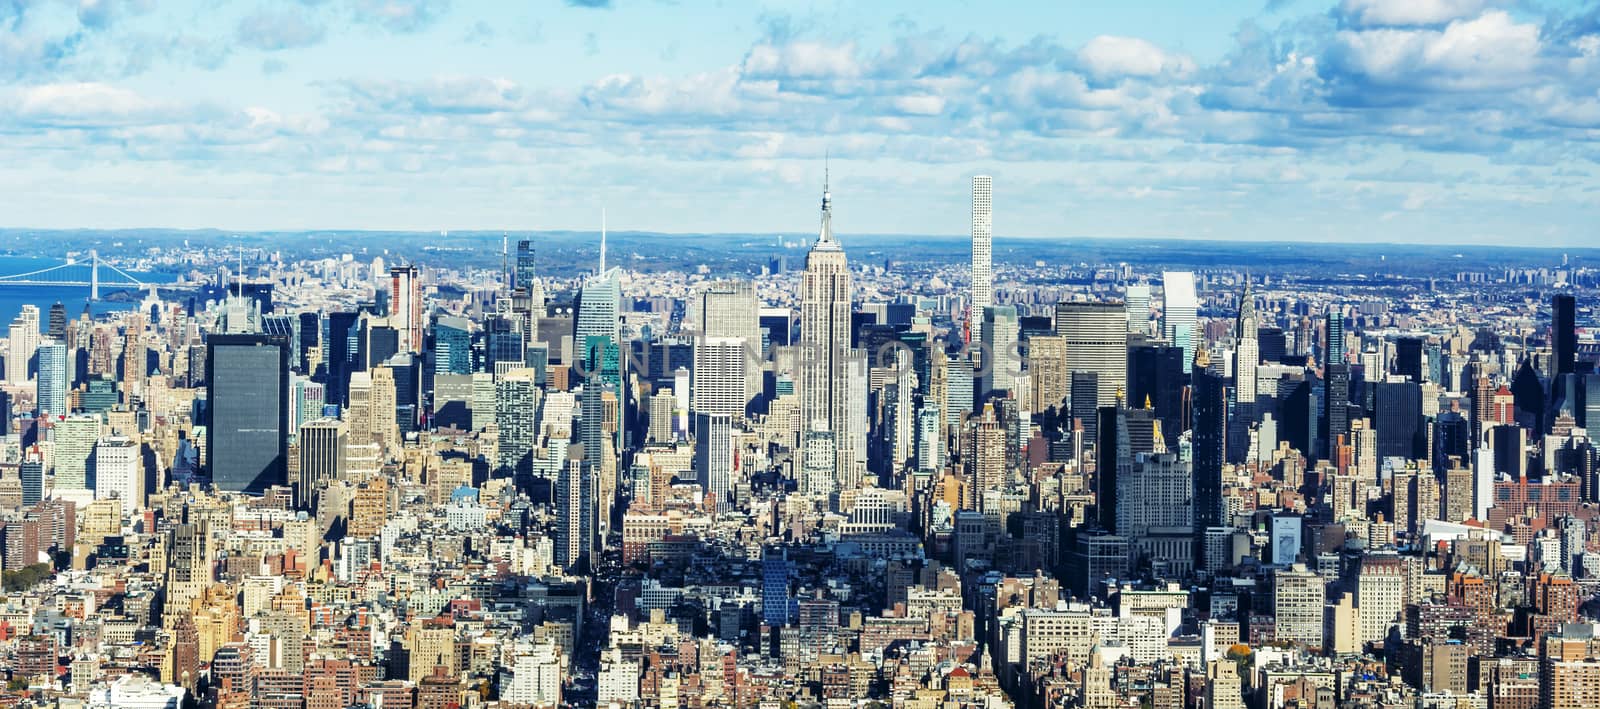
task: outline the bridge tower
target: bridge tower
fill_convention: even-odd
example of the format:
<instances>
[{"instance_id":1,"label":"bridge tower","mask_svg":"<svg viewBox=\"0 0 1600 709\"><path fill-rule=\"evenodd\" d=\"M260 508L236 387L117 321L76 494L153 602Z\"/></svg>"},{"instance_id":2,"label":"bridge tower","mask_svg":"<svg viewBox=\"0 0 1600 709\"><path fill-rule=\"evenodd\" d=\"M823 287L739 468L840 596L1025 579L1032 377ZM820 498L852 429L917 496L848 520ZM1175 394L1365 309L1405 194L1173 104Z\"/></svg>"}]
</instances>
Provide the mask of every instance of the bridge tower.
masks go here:
<instances>
[{"instance_id":1,"label":"bridge tower","mask_svg":"<svg viewBox=\"0 0 1600 709\"><path fill-rule=\"evenodd\" d=\"M99 262L97 250L91 250L90 254L91 258L90 287L90 301L99 301Z\"/></svg>"}]
</instances>

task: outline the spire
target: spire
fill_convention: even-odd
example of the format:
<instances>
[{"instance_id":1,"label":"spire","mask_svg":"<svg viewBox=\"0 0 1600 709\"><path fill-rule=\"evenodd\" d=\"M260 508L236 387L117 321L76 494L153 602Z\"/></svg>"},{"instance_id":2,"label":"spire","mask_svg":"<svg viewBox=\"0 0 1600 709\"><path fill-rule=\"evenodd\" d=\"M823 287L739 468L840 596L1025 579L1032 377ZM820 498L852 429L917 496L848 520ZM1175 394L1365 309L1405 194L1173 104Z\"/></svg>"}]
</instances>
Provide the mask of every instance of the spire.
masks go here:
<instances>
[{"instance_id":1,"label":"spire","mask_svg":"<svg viewBox=\"0 0 1600 709\"><path fill-rule=\"evenodd\" d=\"M1235 338L1255 337L1256 314L1251 282L1248 272L1246 272L1243 293L1241 297L1236 323L1235 332Z\"/></svg>"},{"instance_id":2,"label":"spire","mask_svg":"<svg viewBox=\"0 0 1600 709\"><path fill-rule=\"evenodd\" d=\"M825 151L825 171L824 188L822 200L822 206L821 225L818 244L834 243L831 227L831 194L829 184L828 156Z\"/></svg>"},{"instance_id":3,"label":"spire","mask_svg":"<svg viewBox=\"0 0 1600 709\"><path fill-rule=\"evenodd\" d=\"M599 250L599 269L596 275L603 275L606 270L606 215L604 207L602 207L602 226Z\"/></svg>"}]
</instances>

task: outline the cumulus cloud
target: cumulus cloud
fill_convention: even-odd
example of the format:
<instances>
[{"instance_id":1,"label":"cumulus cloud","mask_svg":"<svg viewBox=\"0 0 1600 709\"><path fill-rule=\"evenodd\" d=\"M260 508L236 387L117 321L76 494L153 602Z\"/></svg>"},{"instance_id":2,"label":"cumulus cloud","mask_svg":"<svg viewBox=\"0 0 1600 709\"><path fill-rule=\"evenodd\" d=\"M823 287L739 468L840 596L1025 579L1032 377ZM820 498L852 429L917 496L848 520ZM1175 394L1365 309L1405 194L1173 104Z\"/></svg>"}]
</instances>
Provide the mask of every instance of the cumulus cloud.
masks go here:
<instances>
[{"instance_id":1,"label":"cumulus cloud","mask_svg":"<svg viewBox=\"0 0 1600 709\"><path fill-rule=\"evenodd\" d=\"M325 35L325 27L312 21L302 13L292 9L272 10L264 8L241 19L236 30L237 41L244 46L267 51L273 51L311 46L322 42Z\"/></svg>"},{"instance_id":2,"label":"cumulus cloud","mask_svg":"<svg viewBox=\"0 0 1600 709\"><path fill-rule=\"evenodd\" d=\"M815 41L796 41L780 45L760 44L750 50L746 56L743 65L743 73L753 78L796 79L839 79L857 77L862 71L856 59L854 44L831 45Z\"/></svg>"},{"instance_id":3,"label":"cumulus cloud","mask_svg":"<svg viewBox=\"0 0 1600 709\"><path fill-rule=\"evenodd\" d=\"M1454 21L1443 29L1381 29L1338 32L1331 56L1337 67L1364 81L1382 87L1455 91L1476 91L1514 88L1528 84L1539 63L1541 48L1539 26L1517 22L1503 11L1491 11L1471 19Z\"/></svg>"},{"instance_id":4,"label":"cumulus cloud","mask_svg":"<svg viewBox=\"0 0 1600 709\"><path fill-rule=\"evenodd\" d=\"M1098 80L1110 80L1128 77L1154 77L1164 75L1185 76L1195 69L1194 62L1188 57L1168 53L1152 43L1136 38L1102 35L1094 38L1079 51L1078 58L1090 76Z\"/></svg>"},{"instance_id":5,"label":"cumulus cloud","mask_svg":"<svg viewBox=\"0 0 1600 709\"><path fill-rule=\"evenodd\" d=\"M225 108L166 103L119 87L113 74L91 82L73 47L0 32L0 79L23 70L30 87L0 94L0 130L48 142L85 134L100 153L147 161L211 160L249 154L248 170L366 172L431 168L495 169L582 159L769 165L815 156L827 147L844 156L909 165L995 161L1036 166L1062 162L1098 165L1095 174L1059 188L1109 198L1216 190L1316 190L1360 204L1351 187L1383 194L1397 212L1409 198L1420 211L1456 206L1453 192L1415 192L1416 186L1484 184L1427 156L1446 154L1484 164L1546 164L1600 159L1600 24L1557 15L1539 24L1488 1L1424 0L1405 4L1360 0L1324 0L1321 13L1298 4L1281 12L1308 12L1269 27L1245 23L1222 59L1202 62L1139 37L1102 35L1074 47L1048 36L1019 42L902 28L903 35L882 43L827 34L827 22L770 22L774 29L712 67L681 74L646 66L585 81L524 82L498 76L368 77L326 81L320 113L296 117L269 105ZM329 41L323 25L356 19L394 33L417 30L437 21L446 5L422 0L340 0L336 3L265 8L238 21L238 45L280 51ZM500 41L516 36L514 28L465 22L442 29L451 36ZM147 43L149 61L202 63L199 44L186 60ZM300 65L285 51L260 64L264 72ZM71 76L14 68L13 55ZM1499 178L1528 187L1541 175L1514 176L1507 168ZM100 41L80 31L59 43ZM0 0L0 29L8 11L19 0ZM1382 165L1366 165L1374 152L1387 155Z\"/></svg>"},{"instance_id":6,"label":"cumulus cloud","mask_svg":"<svg viewBox=\"0 0 1600 709\"><path fill-rule=\"evenodd\" d=\"M1412 26L1437 25L1475 16L1488 6L1488 0L1342 0L1338 8L1340 15L1354 25L1367 27L1382 26Z\"/></svg>"}]
</instances>

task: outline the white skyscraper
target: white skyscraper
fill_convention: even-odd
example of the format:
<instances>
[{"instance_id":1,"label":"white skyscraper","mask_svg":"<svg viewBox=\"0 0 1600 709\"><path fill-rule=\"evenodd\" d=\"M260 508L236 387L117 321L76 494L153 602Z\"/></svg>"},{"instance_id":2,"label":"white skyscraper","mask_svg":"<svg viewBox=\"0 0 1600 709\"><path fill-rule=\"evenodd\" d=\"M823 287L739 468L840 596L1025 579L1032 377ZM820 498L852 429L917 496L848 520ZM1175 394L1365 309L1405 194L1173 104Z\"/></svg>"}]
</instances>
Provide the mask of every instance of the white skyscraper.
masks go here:
<instances>
[{"instance_id":1,"label":"white skyscraper","mask_svg":"<svg viewBox=\"0 0 1600 709\"><path fill-rule=\"evenodd\" d=\"M703 335L694 339L693 354L692 408L695 414L719 414L742 420L748 399L746 374L745 339L738 337L712 337Z\"/></svg>"},{"instance_id":2,"label":"white skyscraper","mask_svg":"<svg viewBox=\"0 0 1600 709\"><path fill-rule=\"evenodd\" d=\"M1183 372L1191 372L1198 335L1196 331L1198 303L1194 274L1190 272L1163 272L1163 308L1164 336L1174 346L1182 347L1184 353L1183 362Z\"/></svg>"},{"instance_id":3,"label":"white skyscraper","mask_svg":"<svg viewBox=\"0 0 1600 709\"><path fill-rule=\"evenodd\" d=\"M6 378L11 384L19 386L27 384L30 377L30 364L36 352L40 338L40 321L38 308L32 305L23 305L19 315L9 327L8 338L9 347L6 358Z\"/></svg>"},{"instance_id":4,"label":"white skyscraper","mask_svg":"<svg viewBox=\"0 0 1600 709\"><path fill-rule=\"evenodd\" d=\"M120 499L123 514L129 516L136 515L143 505L144 479L139 445L126 437L111 437L100 440L94 448L95 500Z\"/></svg>"},{"instance_id":5,"label":"white skyscraper","mask_svg":"<svg viewBox=\"0 0 1600 709\"><path fill-rule=\"evenodd\" d=\"M992 232L992 177L987 175L977 175L972 178L971 199L971 234L972 280L970 313L974 317L981 317L984 308L993 305Z\"/></svg>"},{"instance_id":6,"label":"white skyscraper","mask_svg":"<svg viewBox=\"0 0 1600 709\"><path fill-rule=\"evenodd\" d=\"M819 238L809 252L801 286L800 394L802 428L833 433L836 454L835 481L841 488L855 485L865 475L865 358L852 350L850 337L853 288L846 257L841 245L834 238L831 227L831 195L825 182ZM852 398L852 393L859 369L859 398ZM850 430L859 421L862 425L861 431Z\"/></svg>"},{"instance_id":7,"label":"white skyscraper","mask_svg":"<svg viewBox=\"0 0 1600 709\"><path fill-rule=\"evenodd\" d=\"M715 338L741 338L746 349L744 371L746 401L760 392L762 385L762 368L758 356L761 351L761 337L759 321L760 303L752 283L745 281L713 283L700 297L697 326L702 335Z\"/></svg>"}]
</instances>

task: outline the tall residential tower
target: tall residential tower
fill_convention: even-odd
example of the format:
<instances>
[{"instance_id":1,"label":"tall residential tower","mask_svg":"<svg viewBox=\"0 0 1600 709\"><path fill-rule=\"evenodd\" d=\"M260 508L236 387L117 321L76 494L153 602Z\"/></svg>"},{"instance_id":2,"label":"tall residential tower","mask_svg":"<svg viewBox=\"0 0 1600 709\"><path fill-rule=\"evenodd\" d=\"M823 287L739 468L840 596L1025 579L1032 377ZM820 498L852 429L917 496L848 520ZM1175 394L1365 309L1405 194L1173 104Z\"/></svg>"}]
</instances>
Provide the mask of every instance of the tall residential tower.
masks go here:
<instances>
[{"instance_id":1,"label":"tall residential tower","mask_svg":"<svg viewBox=\"0 0 1600 709\"><path fill-rule=\"evenodd\" d=\"M972 260L970 313L972 317L981 317L986 307L993 305L992 232L992 178L986 174L972 177L971 196L971 256Z\"/></svg>"}]
</instances>

